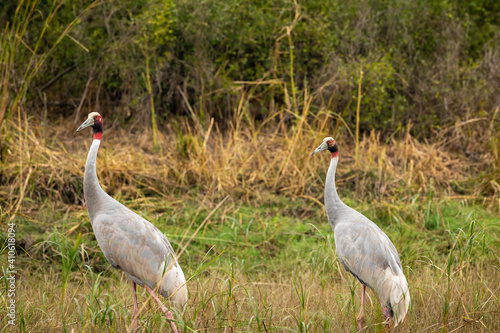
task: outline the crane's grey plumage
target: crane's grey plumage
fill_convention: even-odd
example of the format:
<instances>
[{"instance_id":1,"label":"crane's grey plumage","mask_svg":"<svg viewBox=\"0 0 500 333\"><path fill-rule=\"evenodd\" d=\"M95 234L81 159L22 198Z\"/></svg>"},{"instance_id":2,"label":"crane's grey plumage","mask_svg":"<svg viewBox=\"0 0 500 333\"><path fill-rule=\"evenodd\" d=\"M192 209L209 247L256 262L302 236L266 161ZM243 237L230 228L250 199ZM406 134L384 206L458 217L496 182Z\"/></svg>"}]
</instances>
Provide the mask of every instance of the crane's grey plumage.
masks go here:
<instances>
[{"instance_id":1,"label":"crane's grey plumage","mask_svg":"<svg viewBox=\"0 0 500 333\"><path fill-rule=\"evenodd\" d=\"M363 284L361 312L358 318L358 330L362 326L364 318L364 297L365 287L371 287L377 294L385 315L388 319L392 318L394 326L403 321L409 309L410 297L407 281L402 270L402 265L397 250L386 234L374 223L357 211L346 205L341 201L337 193L335 183L335 175L338 162L338 146L333 138L327 137L323 142L311 155L324 150L329 150L332 156L326 179L325 190L325 207L328 218L334 232L337 255L344 268L352 274Z\"/></svg>"},{"instance_id":2,"label":"crane's grey plumage","mask_svg":"<svg viewBox=\"0 0 500 333\"><path fill-rule=\"evenodd\" d=\"M97 178L96 167L96 160L102 134L102 119L98 112L92 112L77 131L87 127L94 127L94 138L88 154L84 176L84 194L91 224L98 243L104 255L113 267L121 269L131 280L134 294L134 321L138 311L135 293L135 284L145 287L150 293L156 290L162 295L180 306L184 306L187 301L187 293L186 280L182 270L179 265L173 249L166 237L155 226L114 199L102 190ZM172 319L171 314L166 317Z\"/></svg>"}]
</instances>

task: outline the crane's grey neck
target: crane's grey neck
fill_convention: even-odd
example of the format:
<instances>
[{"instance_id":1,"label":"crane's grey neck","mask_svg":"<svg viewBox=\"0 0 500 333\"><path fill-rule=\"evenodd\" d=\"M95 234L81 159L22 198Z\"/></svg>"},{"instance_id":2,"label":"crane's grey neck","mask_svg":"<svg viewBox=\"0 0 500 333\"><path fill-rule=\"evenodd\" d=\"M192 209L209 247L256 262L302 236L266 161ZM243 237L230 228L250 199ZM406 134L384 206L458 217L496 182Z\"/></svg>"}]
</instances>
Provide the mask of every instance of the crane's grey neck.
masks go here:
<instances>
[{"instance_id":1,"label":"crane's grey neck","mask_svg":"<svg viewBox=\"0 0 500 333\"><path fill-rule=\"evenodd\" d=\"M338 156L332 158L331 161L330 166L327 173L324 198L325 202L325 207L328 219L333 229L334 229L339 220L342 215L342 212L349 208L340 199L337 193L335 182L335 175L338 162Z\"/></svg>"},{"instance_id":2,"label":"crane's grey neck","mask_svg":"<svg viewBox=\"0 0 500 333\"><path fill-rule=\"evenodd\" d=\"M84 177L84 193L87 209L88 210L91 223L99 210L101 203L103 203L105 198L109 197L102 189L100 185L97 177L96 168L96 164L97 154L99 149L100 143L100 139L94 139L89 151L86 163Z\"/></svg>"}]
</instances>

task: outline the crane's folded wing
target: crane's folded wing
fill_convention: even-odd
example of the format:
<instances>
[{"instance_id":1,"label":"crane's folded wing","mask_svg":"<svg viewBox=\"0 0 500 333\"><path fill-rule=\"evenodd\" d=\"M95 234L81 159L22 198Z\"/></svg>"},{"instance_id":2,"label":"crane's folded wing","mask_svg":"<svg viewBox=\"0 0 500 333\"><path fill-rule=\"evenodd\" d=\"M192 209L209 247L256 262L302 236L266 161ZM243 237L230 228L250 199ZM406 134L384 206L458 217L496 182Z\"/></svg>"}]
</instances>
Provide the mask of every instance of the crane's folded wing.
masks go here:
<instances>
[{"instance_id":1,"label":"crane's folded wing","mask_svg":"<svg viewBox=\"0 0 500 333\"><path fill-rule=\"evenodd\" d=\"M156 288L157 284L162 283L159 292L166 297L175 292L185 284L185 277L175 257L175 253L167 239L155 226L132 211L123 211L124 206L118 203L117 207L108 207L106 214L100 214L96 216L93 225L95 235L101 249L106 258L113 266L121 269L136 283L142 286L146 284L151 288Z\"/></svg>"}]
</instances>

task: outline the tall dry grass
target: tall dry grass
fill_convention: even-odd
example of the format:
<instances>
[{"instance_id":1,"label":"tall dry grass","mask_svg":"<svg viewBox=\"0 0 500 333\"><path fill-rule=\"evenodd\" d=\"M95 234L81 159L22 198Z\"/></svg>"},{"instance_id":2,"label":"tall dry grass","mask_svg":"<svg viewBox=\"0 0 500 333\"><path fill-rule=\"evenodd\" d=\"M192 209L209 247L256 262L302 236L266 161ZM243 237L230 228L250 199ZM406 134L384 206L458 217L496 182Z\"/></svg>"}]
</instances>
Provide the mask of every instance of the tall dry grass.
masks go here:
<instances>
[{"instance_id":1,"label":"tall dry grass","mask_svg":"<svg viewBox=\"0 0 500 333\"><path fill-rule=\"evenodd\" d=\"M213 121L206 126L182 118L171 122L156 133L158 149L154 148L153 134L148 127L122 129L106 121L111 114L103 112L105 131L98 162L98 174L105 189L111 194L135 198L150 194L168 197L201 192L210 194L214 200L229 195L235 200L243 199L257 204L265 202L267 193L272 192L289 197L303 196L320 202L328 158L309 158L310 152L324 137L333 135L339 143L341 160L338 170L339 191L349 190L365 200L377 199L394 200L419 194L424 196L431 191L444 195L484 202L490 207L498 208L499 180L499 162L494 127L482 132L477 131L478 127L490 125L498 112L497 108L492 117L461 123L443 131L436 142L420 141L411 135L409 129L383 140L379 133L373 132L360 139L358 164L355 160L355 138L343 127L330 129L335 115L324 111L314 116L307 112L307 105L291 126L285 126L279 116L267 123L258 124L245 117L244 107L236 113L232 131L221 132ZM6 123L3 137L5 144L2 154L2 179L0 183L0 195L5 203L3 213L11 216L25 204L24 210L29 209L29 201L39 202L47 199L67 204L83 204L81 179L91 138L89 133L77 134L72 123L64 118L46 126L20 112L18 116Z\"/></svg>"}]
</instances>

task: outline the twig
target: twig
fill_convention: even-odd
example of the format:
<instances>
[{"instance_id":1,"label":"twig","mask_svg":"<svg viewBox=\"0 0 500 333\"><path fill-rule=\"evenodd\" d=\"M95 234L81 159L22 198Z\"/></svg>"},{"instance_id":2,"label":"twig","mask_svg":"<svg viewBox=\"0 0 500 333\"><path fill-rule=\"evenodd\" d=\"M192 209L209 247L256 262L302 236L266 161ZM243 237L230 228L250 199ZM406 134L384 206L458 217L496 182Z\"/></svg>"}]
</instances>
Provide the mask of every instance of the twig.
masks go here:
<instances>
[{"instance_id":1,"label":"twig","mask_svg":"<svg viewBox=\"0 0 500 333\"><path fill-rule=\"evenodd\" d=\"M209 214L205 219L200 225L190 238L186 244L182 249L177 256L177 259L181 258L180 257L193 239L196 235L210 218L217 210L230 196L228 194Z\"/></svg>"},{"instance_id":2,"label":"twig","mask_svg":"<svg viewBox=\"0 0 500 333\"><path fill-rule=\"evenodd\" d=\"M358 163L359 141L359 133L360 113L360 106L362 94L361 93L363 74L363 65L361 62L360 67L360 75L358 85L358 98L357 102L356 119L356 136L355 157L355 161L357 165Z\"/></svg>"},{"instance_id":3,"label":"twig","mask_svg":"<svg viewBox=\"0 0 500 333\"><path fill-rule=\"evenodd\" d=\"M80 113L87 96L89 89L91 81L92 83L93 77L93 73L95 66L91 69L91 72L85 86L84 93L83 91L82 97L76 111L75 122L74 121L75 125L77 123L79 118L80 118Z\"/></svg>"},{"instance_id":4,"label":"twig","mask_svg":"<svg viewBox=\"0 0 500 333\"><path fill-rule=\"evenodd\" d=\"M42 87L39 91L42 92L52 86L52 85L66 74L72 71L77 67L76 64L74 64L63 71L56 76Z\"/></svg>"}]
</instances>

